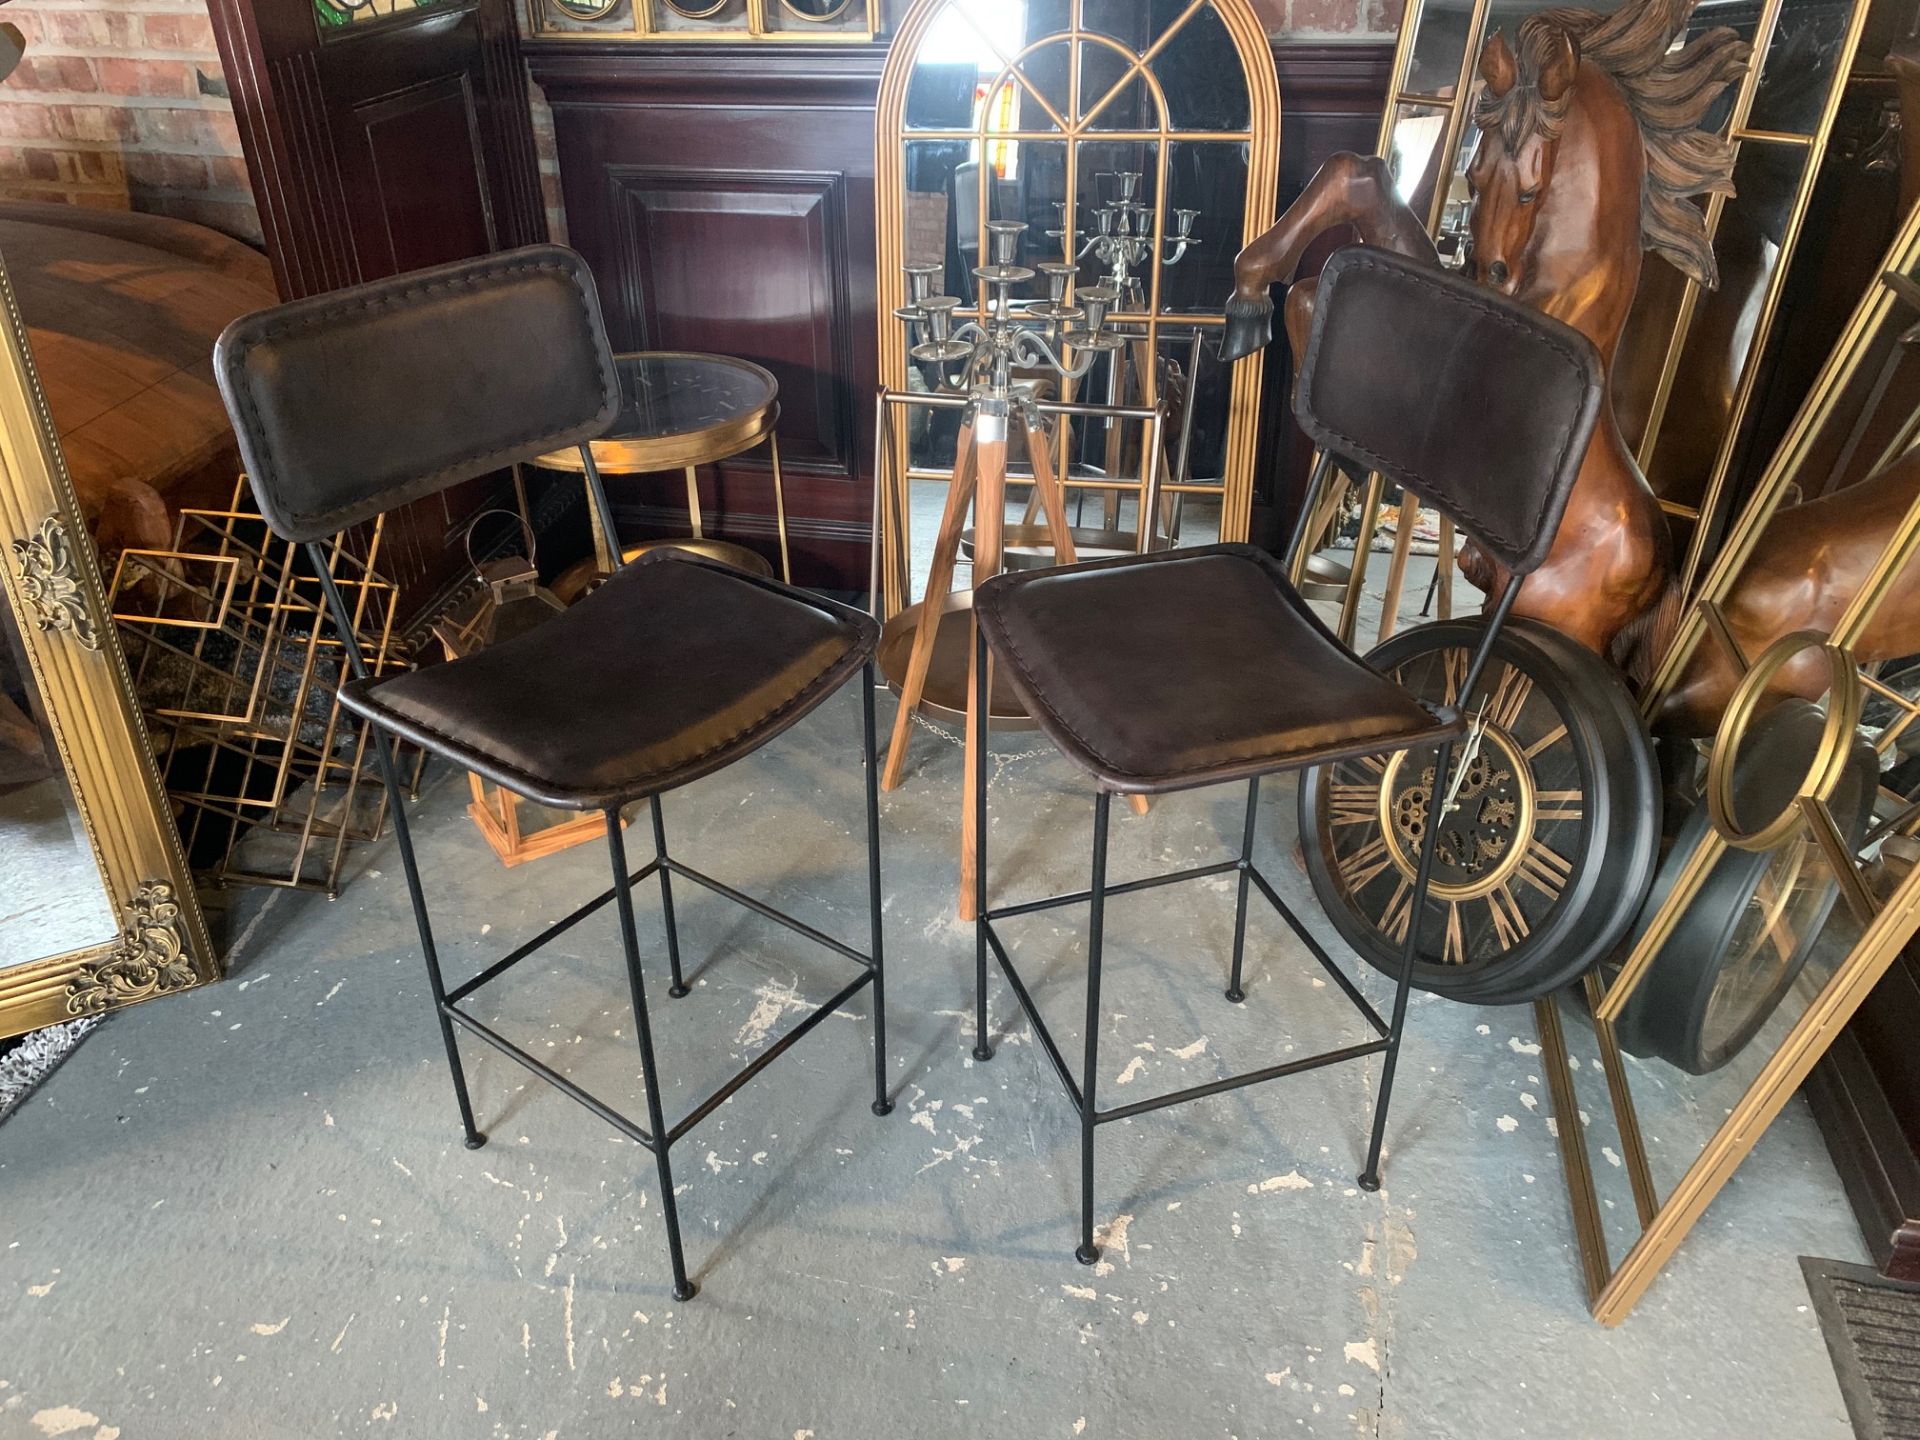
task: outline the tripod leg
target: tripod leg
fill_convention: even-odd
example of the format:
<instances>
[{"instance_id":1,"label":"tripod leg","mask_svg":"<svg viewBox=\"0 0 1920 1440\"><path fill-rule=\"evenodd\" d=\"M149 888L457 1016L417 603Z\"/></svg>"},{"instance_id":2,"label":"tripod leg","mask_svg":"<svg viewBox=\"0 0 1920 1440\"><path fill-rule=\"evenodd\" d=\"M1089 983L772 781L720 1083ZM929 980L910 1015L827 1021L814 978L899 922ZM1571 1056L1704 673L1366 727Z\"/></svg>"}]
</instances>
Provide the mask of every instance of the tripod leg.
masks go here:
<instances>
[{"instance_id":1,"label":"tripod leg","mask_svg":"<svg viewBox=\"0 0 1920 1440\"><path fill-rule=\"evenodd\" d=\"M1000 571L1005 503L1006 419L984 416L976 441L977 487L973 583L975 587ZM984 673L973 673L982 655L979 648L976 629L970 632L968 705L963 796L973 796L977 784L984 783L979 770L986 760L974 736L990 719L992 659L986 655ZM959 915L964 921L975 918L978 836L975 807L963 803Z\"/></svg>"},{"instance_id":2,"label":"tripod leg","mask_svg":"<svg viewBox=\"0 0 1920 1440\"><path fill-rule=\"evenodd\" d=\"M919 618L881 781L882 788L890 791L898 786L906 758L913 715L923 692L941 618L943 602L950 588L968 504L975 487L974 426L970 420L961 426L957 442L955 467L935 545Z\"/></svg>"},{"instance_id":3,"label":"tripod leg","mask_svg":"<svg viewBox=\"0 0 1920 1440\"><path fill-rule=\"evenodd\" d=\"M1389 565L1377 640L1382 643L1394 633L1403 593L1406 572L1414 532L1420 516L1419 504L1412 494L1403 490L1398 512L1395 542Z\"/></svg>"},{"instance_id":4,"label":"tripod leg","mask_svg":"<svg viewBox=\"0 0 1920 1440\"><path fill-rule=\"evenodd\" d=\"M1034 474L1036 497L1043 507L1057 563L1070 565L1076 561L1077 554L1065 513L1063 495L1049 454L1044 427L1037 430L1029 425L1023 412L1021 419Z\"/></svg>"}]
</instances>

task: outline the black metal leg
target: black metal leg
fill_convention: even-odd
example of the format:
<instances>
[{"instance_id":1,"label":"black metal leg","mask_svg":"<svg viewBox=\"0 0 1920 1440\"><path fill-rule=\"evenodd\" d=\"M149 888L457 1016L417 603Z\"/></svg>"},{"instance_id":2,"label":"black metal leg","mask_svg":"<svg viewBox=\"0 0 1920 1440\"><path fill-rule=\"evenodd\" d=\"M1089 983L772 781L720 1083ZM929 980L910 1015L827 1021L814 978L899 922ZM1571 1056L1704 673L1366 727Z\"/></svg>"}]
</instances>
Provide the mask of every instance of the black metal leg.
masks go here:
<instances>
[{"instance_id":1,"label":"black metal leg","mask_svg":"<svg viewBox=\"0 0 1920 1440\"><path fill-rule=\"evenodd\" d=\"M668 992L671 998L681 998L690 993L683 977L670 877L666 863L668 856L660 795L655 794L649 801L657 858L661 862L658 872L672 983Z\"/></svg>"},{"instance_id":2,"label":"black metal leg","mask_svg":"<svg viewBox=\"0 0 1920 1440\"><path fill-rule=\"evenodd\" d=\"M1380 1084L1365 1167L1358 1178L1359 1187L1370 1192L1380 1189L1379 1165L1390 1098L1411 987L1412 976L1439 833L1445 820L1441 799L1447 792L1454 746L1449 742L1440 746L1435 765L1433 796L1416 872L1393 1007L1388 1030Z\"/></svg>"},{"instance_id":3,"label":"black metal leg","mask_svg":"<svg viewBox=\"0 0 1920 1440\"><path fill-rule=\"evenodd\" d=\"M870 917L870 955L873 971L873 1009L875 1069L875 1096L871 1107L875 1115L885 1116L895 1108L887 1090L886 1025L883 946L882 885L881 881L877 733L875 710L875 665L870 659L862 671L863 762L865 775Z\"/></svg>"},{"instance_id":4,"label":"black metal leg","mask_svg":"<svg viewBox=\"0 0 1920 1440\"><path fill-rule=\"evenodd\" d=\"M438 960L405 809L405 794L389 736L376 723L366 722L388 797L388 804L424 958L461 1116L466 1148L477 1149L486 1143L485 1135L477 1130L451 1019L447 1013L447 994ZM363 681L370 673L355 633L353 620L332 574L330 560L322 544L310 542L305 549L321 585L352 674Z\"/></svg>"},{"instance_id":5,"label":"black metal leg","mask_svg":"<svg viewBox=\"0 0 1920 1440\"><path fill-rule=\"evenodd\" d=\"M652 1138L672 1269L674 1299L683 1301L692 1298L698 1287L687 1278L669 1158L669 1144L663 1116L660 1085L644 988L620 814L617 808L606 812L608 846L613 870L615 894L643 1070L648 1116L648 1133Z\"/></svg>"},{"instance_id":6,"label":"black metal leg","mask_svg":"<svg viewBox=\"0 0 1920 1440\"><path fill-rule=\"evenodd\" d=\"M984 635L976 624L973 674L975 689L975 732L972 738L976 748L975 787L967 802L975 806L976 1018L976 1042L972 1054L977 1061L990 1061L994 1052L990 1042L987 1011L988 944L987 865L988 651Z\"/></svg>"},{"instance_id":7,"label":"black metal leg","mask_svg":"<svg viewBox=\"0 0 1920 1440\"><path fill-rule=\"evenodd\" d=\"M1094 1265L1101 1255L1093 1241L1094 1165L1098 1039L1103 1018L1100 1007L1101 965L1108 836L1111 795L1103 789L1097 794L1094 825L1088 952L1088 981L1085 1030L1085 1056L1081 1095L1081 1238L1075 1257L1084 1265Z\"/></svg>"},{"instance_id":8,"label":"black metal leg","mask_svg":"<svg viewBox=\"0 0 1920 1440\"><path fill-rule=\"evenodd\" d=\"M424 958L459 1109L467 1149L479 1149L486 1143L486 1136L477 1129L452 1023L446 1012L446 991L428 916L396 764L389 737L377 725L369 724L378 760L389 795L389 809Z\"/></svg>"},{"instance_id":9,"label":"black metal leg","mask_svg":"<svg viewBox=\"0 0 1920 1440\"><path fill-rule=\"evenodd\" d=\"M1244 943L1248 910L1251 864L1256 825L1260 779L1257 775L1249 783L1242 847L1238 863L1239 874L1237 904L1229 986L1225 997L1236 1004L1245 1000L1242 982Z\"/></svg>"}]
</instances>

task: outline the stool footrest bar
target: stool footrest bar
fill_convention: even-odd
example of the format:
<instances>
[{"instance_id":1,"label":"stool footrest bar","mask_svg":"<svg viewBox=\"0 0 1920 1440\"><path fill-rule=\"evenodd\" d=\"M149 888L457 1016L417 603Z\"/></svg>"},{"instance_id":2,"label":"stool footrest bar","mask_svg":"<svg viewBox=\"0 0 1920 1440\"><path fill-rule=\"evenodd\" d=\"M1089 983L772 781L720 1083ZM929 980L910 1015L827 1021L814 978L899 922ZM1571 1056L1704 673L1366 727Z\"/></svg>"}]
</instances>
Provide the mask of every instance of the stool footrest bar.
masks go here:
<instances>
[{"instance_id":1,"label":"stool footrest bar","mask_svg":"<svg viewBox=\"0 0 1920 1440\"><path fill-rule=\"evenodd\" d=\"M666 858L660 862L669 873L681 876L708 889L833 951L869 969L874 965L872 960L846 944L752 896L748 895L677 860Z\"/></svg>"},{"instance_id":2,"label":"stool footrest bar","mask_svg":"<svg viewBox=\"0 0 1920 1440\"><path fill-rule=\"evenodd\" d=\"M869 970L850 982L831 998L816 1008L804 1019L713 1092L682 1119L667 1130L666 1142L669 1146L678 1141L735 1093L873 980L873 972Z\"/></svg>"},{"instance_id":3,"label":"stool footrest bar","mask_svg":"<svg viewBox=\"0 0 1920 1440\"><path fill-rule=\"evenodd\" d=\"M989 945L1065 1089L1077 1110L1082 1104L1080 1088L1036 1006L989 921L984 928Z\"/></svg>"},{"instance_id":4,"label":"stool footrest bar","mask_svg":"<svg viewBox=\"0 0 1920 1440\"><path fill-rule=\"evenodd\" d=\"M1262 1083L1270 1080L1383 1052L1388 1046L1383 1038L1279 1064L1249 1073L1179 1090L1124 1106L1096 1112L1094 1119L1096 1124L1123 1119L1170 1106Z\"/></svg>"},{"instance_id":5,"label":"stool footrest bar","mask_svg":"<svg viewBox=\"0 0 1920 1440\"><path fill-rule=\"evenodd\" d=\"M480 1021L462 1011L451 1000L440 1008L454 1022L501 1053L512 1059L651 1152L656 1148L652 1137L642 1128L567 1078L519 1048Z\"/></svg>"},{"instance_id":6,"label":"stool footrest bar","mask_svg":"<svg viewBox=\"0 0 1920 1440\"><path fill-rule=\"evenodd\" d=\"M1238 860L1229 860L1107 886L1103 892L1109 897L1141 891L1186 881L1210 877L1236 870L1239 866ZM985 912L985 918L992 920L1009 918L1073 904L1089 902L1092 896L1091 890L1080 890L1043 899L991 909Z\"/></svg>"},{"instance_id":7,"label":"stool footrest bar","mask_svg":"<svg viewBox=\"0 0 1920 1440\"><path fill-rule=\"evenodd\" d=\"M610 887L505 956L460 985L448 991L447 1002L456 1004L555 938L614 899L615 891ZM660 862L656 859L648 862L629 878L629 885L640 883L654 873Z\"/></svg>"},{"instance_id":8,"label":"stool footrest bar","mask_svg":"<svg viewBox=\"0 0 1920 1440\"><path fill-rule=\"evenodd\" d=\"M1378 1035L1387 1036L1390 1027L1388 1023L1367 1000L1278 894L1257 867L1249 865L1248 873L1257 888L1293 930L1296 935L1353 1004L1367 1019Z\"/></svg>"}]
</instances>

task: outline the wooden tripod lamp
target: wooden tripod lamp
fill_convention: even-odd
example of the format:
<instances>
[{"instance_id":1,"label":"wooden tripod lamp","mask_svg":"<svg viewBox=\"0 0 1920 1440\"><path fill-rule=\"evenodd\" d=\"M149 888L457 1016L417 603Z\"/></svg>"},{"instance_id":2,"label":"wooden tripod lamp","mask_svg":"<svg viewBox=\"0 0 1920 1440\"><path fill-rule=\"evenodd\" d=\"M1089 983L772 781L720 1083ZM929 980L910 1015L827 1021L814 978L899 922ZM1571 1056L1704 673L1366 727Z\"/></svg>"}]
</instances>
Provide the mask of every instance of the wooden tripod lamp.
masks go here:
<instances>
[{"instance_id":1,"label":"wooden tripod lamp","mask_svg":"<svg viewBox=\"0 0 1920 1440\"><path fill-rule=\"evenodd\" d=\"M908 266L909 300L894 313L908 328L909 354L934 392L967 397L957 440L955 463L922 602L899 618L912 626L911 647L900 689L901 698L881 783L889 791L899 785L916 712L923 700L943 619L966 613L968 670L965 758L967 794L983 761L975 743L976 700L969 594L949 595L970 504L975 516L972 570L975 583L1001 571L1011 427L1020 427L1032 468L1032 483L1058 563L1072 563L1077 557L1046 433L1031 388L1015 383L1015 372L1050 371L1071 382L1084 376L1100 356L1120 349L1127 340L1106 327L1106 317L1118 296L1110 287L1086 287L1068 296L1077 266L1066 260L1043 262L1037 271L1016 262L1025 222L989 221L993 261L971 271L990 295L981 320L952 325L959 298L929 293L941 266ZM959 913L972 919L977 842L972 807L963 806ZM1011 291L1042 272L1047 276L1049 299L1017 306ZM1152 497L1143 493L1141 515L1151 515Z\"/></svg>"}]
</instances>

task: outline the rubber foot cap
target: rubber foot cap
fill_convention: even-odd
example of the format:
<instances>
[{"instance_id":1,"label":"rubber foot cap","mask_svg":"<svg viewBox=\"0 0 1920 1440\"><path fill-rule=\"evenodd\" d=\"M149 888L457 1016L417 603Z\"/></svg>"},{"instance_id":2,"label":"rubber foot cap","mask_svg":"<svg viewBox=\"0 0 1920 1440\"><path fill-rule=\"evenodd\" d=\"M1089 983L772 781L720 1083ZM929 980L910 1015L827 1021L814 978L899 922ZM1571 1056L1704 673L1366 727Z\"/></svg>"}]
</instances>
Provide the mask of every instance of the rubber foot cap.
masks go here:
<instances>
[{"instance_id":1,"label":"rubber foot cap","mask_svg":"<svg viewBox=\"0 0 1920 1440\"><path fill-rule=\"evenodd\" d=\"M1225 997L1231 1002L1236 1004L1243 1003L1246 997L1244 991L1236 989L1230 989L1225 992Z\"/></svg>"},{"instance_id":2,"label":"rubber foot cap","mask_svg":"<svg viewBox=\"0 0 1920 1440\"><path fill-rule=\"evenodd\" d=\"M670 987L668 993L671 998L683 998L690 993L689 987L682 985L679 985Z\"/></svg>"},{"instance_id":3,"label":"rubber foot cap","mask_svg":"<svg viewBox=\"0 0 1920 1440\"><path fill-rule=\"evenodd\" d=\"M1378 1192L1381 1187L1380 1178L1376 1175L1364 1173L1358 1177L1357 1182L1359 1188L1370 1193Z\"/></svg>"},{"instance_id":4,"label":"rubber foot cap","mask_svg":"<svg viewBox=\"0 0 1920 1440\"><path fill-rule=\"evenodd\" d=\"M1075 1248L1075 1259L1084 1266L1093 1266L1098 1262L1101 1256L1101 1252L1098 1246L1083 1245Z\"/></svg>"},{"instance_id":5,"label":"rubber foot cap","mask_svg":"<svg viewBox=\"0 0 1920 1440\"><path fill-rule=\"evenodd\" d=\"M993 1058L994 1052L990 1046L982 1045L976 1045L972 1051L973 1058L979 1061L984 1062Z\"/></svg>"},{"instance_id":6,"label":"rubber foot cap","mask_svg":"<svg viewBox=\"0 0 1920 1440\"><path fill-rule=\"evenodd\" d=\"M483 1148L487 1142L487 1136L483 1133L476 1132L468 1135L464 1141L465 1149L476 1150Z\"/></svg>"},{"instance_id":7,"label":"rubber foot cap","mask_svg":"<svg viewBox=\"0 0 1920 1440\"><path fill-rule=\"evenodd\" d=\"M685 1302L690 1300L698 1294L699 1286L690 1280L677 1283L673 1290L673 1298L678 1302Z\"/></svg>"},{"instance_id":8,"label":"rubber foot cap","mask_svg":"<svg viewBox=\"0 0 1920 1440\"><path fill-rule=\"evenodd\" d=\"M895 1107L893 1102L889 1100L877 1100L871 1104L872 1113L877 1116L884 1117L891 1114Z\"/></svg>"}]
</instances>

